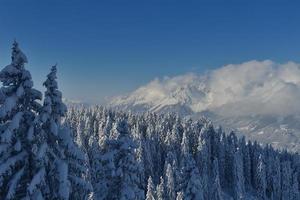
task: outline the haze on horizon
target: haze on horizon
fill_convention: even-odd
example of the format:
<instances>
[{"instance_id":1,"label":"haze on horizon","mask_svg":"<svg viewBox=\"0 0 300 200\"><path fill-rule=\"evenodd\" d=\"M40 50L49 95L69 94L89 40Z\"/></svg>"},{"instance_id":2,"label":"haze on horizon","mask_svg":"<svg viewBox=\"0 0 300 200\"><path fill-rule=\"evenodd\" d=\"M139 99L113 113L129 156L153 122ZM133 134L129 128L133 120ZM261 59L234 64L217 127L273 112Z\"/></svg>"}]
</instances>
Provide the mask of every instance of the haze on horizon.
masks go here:
<instances>
[{"instance_id":1,"label":"haze on horizon","mask_svg":"<svg viewBox=\"0 0 300 200\"><path fill-rule=\"evenodd\" d=\"M300 14L298 10L300 3L296 1L254 1L250 2L230 1L191 1L187 3L183 1L104 1L61 1L57 0L47 1L30 0L26 1L8 0L1 0L0 5L0 66L3 67L10 63L11 44L15 37L30 61L26 66L31 70L35 85L39 89L44 90L41 86L52 64L58 63L59 84L65 98L93 102L103 102L105 98L129 92L153 80L157 77L174 76L192 72L197 74L212 70L228 64L237 64L252 60L271 60L277 63L286 63L290 61L300 64L300 27Z\"/></svg>"}]
</instances>

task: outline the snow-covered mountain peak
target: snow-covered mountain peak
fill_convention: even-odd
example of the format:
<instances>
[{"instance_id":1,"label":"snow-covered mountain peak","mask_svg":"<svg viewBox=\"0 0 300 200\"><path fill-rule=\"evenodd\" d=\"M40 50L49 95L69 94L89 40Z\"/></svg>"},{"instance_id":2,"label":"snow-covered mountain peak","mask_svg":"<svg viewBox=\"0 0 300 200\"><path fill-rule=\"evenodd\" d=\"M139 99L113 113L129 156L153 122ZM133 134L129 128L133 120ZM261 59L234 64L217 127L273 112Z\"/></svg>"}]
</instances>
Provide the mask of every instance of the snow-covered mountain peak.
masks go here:
<instances>
[{"instance_id":1,"label":"snow-covered mountain peak","mask_svg":"<svg viewBox=\"0 0 300 200\"><path fill-rule=\"evenodd\" d=\"M201 105L196 106L194 105L199 104L199 99L203 110L205 109L209 103L207 101L209 97L209 91L206 82L205 77L199 76L195 74L185 74L187 75L177 76L172 78L166 77L161 80L157 79L153 80L148 84L139 88L130 94L126 96L121 96L114 99L113 100L110 105L113 106L145 106L149 108L153 111L158 111L164 107L168 106L179 105L186 105L191 108L196 109Z\"/></svg>"},{"instance_id":2,"label":"snow-covered mountain peak","mask_svg":"<svg viewBox=\"0 0 300 200\"><path fill-rule=\"evenodd\" d=\"M194 112L200 112L213 109L214 110L225 106L234 104L234 108L243 107L243 112L239 113L235 111L234 113L241 115L252 113L253 114L282 114L299 113L300 111L298 100L300 96L300 74L299 65L291 62L284 64L278 64L267 60L265 61L251 61L236 65L228 65L203 75L193 74L182 75L170 78L156 79L152 81L148 84L139 88L130 94L113 99L110 106L145 106L151 110L156 111L167 106L178 105L183 105L188 107Z\"/></svg>"},{"instance_id":3,"label":"snow-covered mountain peak","mask_svg":"<svg viewBox=\"0 0 300 200\"><path fill-rule=\"evenodd\" d=\"M167 77L160 79L156 79L127 95L117 97L110 101L109 106L120 109L126 109L139 112L147 111L164 112L176 112L182 115L190 115L195 116L204 115L223 126L239 131L253 134L260 132L259 137L268 137L271 142L277 141L278 137L270 139L270 131L275 132L281 137L284 133L288 138L287 130L300 138L300 129L295 123L300 115L300 65L294 62L290 62L283 64L276 63L269 60L259 61L255 60L239 64L230 64L204 74L195 74L191 73L173 77ZM284 130L275 119L281 118L288 119L292 115L293 123L286 122ZM252 127L246 130L245 127Z\"/></svg>"}]
</instances>

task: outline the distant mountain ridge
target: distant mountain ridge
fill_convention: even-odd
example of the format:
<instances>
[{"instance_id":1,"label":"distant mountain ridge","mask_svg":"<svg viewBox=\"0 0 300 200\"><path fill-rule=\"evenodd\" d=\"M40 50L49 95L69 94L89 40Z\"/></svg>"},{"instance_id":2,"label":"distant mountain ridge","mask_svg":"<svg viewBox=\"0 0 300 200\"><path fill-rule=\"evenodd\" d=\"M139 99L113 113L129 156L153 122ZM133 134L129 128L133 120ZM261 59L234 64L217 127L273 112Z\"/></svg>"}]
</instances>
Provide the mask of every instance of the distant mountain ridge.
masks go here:
<instances>
[{"instance_id":1,"label":"distant mountain ridge","mask_svg":"<svg viewBox=\"0 0 300 200\"><path fill-rule=\"evenodd\" d=\"M263 143L269 143L278 148L283 147L293 151L300 151L300 69L299 64L291 62L283 64L275 63L266 59L266 61L251 61L236 65L228 65L203 75L193 74L189 74L173 77L166 77L160 80L156 79L148 84L140 87L130 94L113 98L108 105L114 109L130 110L134 112L143 112L147 111L163 113L168 112L175 112L182 116L197 117L204 116L210 119L216 124L220 125L229 131L233 130L238 133L246 135L247 138L257 140Z\"/></svg>"},{"instance_id":2,"label":"distant mountain ridge","mask_svg":"<svg viewBox=\"0 0 300 200\"><path fill-rule=\"evenodd\" d=\"M66 103L67 107L76 107L74 108L86 107L90 106L90 104L79 100L75 100L64 98L62 99L64 103L65 105Z\"/></svg>"}]
</instances>

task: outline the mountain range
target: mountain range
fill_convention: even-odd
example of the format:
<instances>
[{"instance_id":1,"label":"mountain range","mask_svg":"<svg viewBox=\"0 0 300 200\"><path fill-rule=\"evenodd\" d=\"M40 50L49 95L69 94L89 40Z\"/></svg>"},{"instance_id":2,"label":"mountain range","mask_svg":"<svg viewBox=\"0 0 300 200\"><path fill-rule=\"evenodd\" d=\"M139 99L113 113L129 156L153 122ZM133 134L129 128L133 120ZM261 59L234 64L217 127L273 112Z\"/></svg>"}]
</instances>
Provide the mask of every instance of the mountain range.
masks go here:
<instances>
[{"instance_id":1,"label":"mountain range","mask_svg":"<svg viewBox=\"0 0 300 200\"><path fill-rule=\"evenodd\" d=\"M248 138L264 144L268 143L277 148L286 148L292 151L300 151L300 65L293 62L289 62L282 64L268 60L260 61L253 60L239 64L230 64L214 70L199 74L192 73L170 77L158 78L128 94L112 98L108 106L115 109L128 110L138 113L148 111L161 113L174 112L184 117L198 118L203 116L211 120L215 125L219 125L228 132L233 131Z\"/></svg>"}]
</instances>

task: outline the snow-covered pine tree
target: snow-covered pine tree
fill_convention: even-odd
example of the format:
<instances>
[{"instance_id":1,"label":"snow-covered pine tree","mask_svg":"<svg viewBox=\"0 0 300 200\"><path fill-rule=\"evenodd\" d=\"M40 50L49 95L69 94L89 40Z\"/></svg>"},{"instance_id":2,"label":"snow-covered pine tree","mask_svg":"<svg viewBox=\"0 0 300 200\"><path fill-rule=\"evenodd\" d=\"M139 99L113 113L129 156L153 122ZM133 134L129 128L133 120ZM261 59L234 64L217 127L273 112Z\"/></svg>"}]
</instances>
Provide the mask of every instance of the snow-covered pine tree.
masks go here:
<instances>
[{"instance_id":1,"label":"snow-covered pine tree","mask_svg":"<svg viewBox=\"0 0 300 200\"><path fill-rule=\"evenodd\" d=\"M217 149L219 149L218 158L219 174L220 183L221 187L225 187L226 186L225 173L225 166L226 162L225 157L225 149L227 145L226 145L227 143L226 136L224 132L222 132L220 136L220 147Z\"/></svg>"},{"instance_id":2,"label":"snow-covered pine tree","mask_svg":"<svg viewBox=\"0 0 300 200\"><path fill-rule=\"evenodd\" d=\"M176 199L177 200L184 200L184 196L183 192L177 192Z\"/></svg>"},{"instance_id":3,"label":"snow-covered pine tree","mask_svg":"<svg viewBox=\"0 0 300 200\"><path fill-rule=\"evenodd\" d=\"M155 193L155 189L153 184L151 176L148 178L147 191L146 196L146 200L153 200L157 199L154 197L156 197Z\"/></svg>"},{"instance_id":4,"label":"snow-covered pine tree","mask_svg":"<svg viewBox=\"0 0 300 200\"><path fill-rule=\"evenodd\" d=\"M191 156L191 159L188 165L190 166L190 170L189 168L188 171L186 171L189 176L188 178L187 176L187 182L188 180L184 193L184 199L189 200L197 199L200 200L204 199L203 190L201 179L201 177L198 169L196 166L194 159Z\"/></svg>"},{"instance_id":5,"label":"snow-covered pine tree","mask_svg":"<svg viewBox=\"0 0 300 200\"><path fill-rule=\"evenodd\" d=\"M243 167L243 162L241 153L242 153L240 149L237 149L235 153L234 154L233 164L233 168L234 192L234 199L236 200L240 200L245 199L245 185Z\"/></svg>"},{"instance_id":6,"label":"snow-covered pine tree","mask_svg":"<svg viewBox=\"0 0 300 200\"><path fill-rule=\"evenodd\" d=\"M138 165L135 159L135 154L134 150L137 148L133 140L130 136L126 121L121 119L115 123L114 128L114 135L117 136L115 150L116 152L114 156L114 161L116 168L116 174L113 180L113 187L109 191L115 196L112 198L116 198L122 200L130 200L143 199L145 195L140 178L140 176L138 173Z\"/></svg>"},{"instance_id":7,"label":"snow-covered pine tree","mask_svg":"<svg viewBox=\"0 0 300 200\"><path fill-rule=\"evenodd\" d=\"M33 89L33 83L30 72L26 70L24 66L27 61L25 54L20 49L17 42L15 41L12 48L12 63L0 71L0 81L2 82L3 86L0 91L0 129L1 133L0 152L0 199L17 199L34 197L40 193L39 187L43 184L44 174L44 170L42 169L37 173L35 173L38 163L34 158L37 156L38 150L33 144L35 127L36 129L37 113L41 106L36 100L41 100L42 94L37 90Z\"/></svg>"},{"instance_id":8,"label":"snow-covered pine tree","mask_svg":"<svg viewBox=\"0 0 300 200\"><path fill-rule=\"evenodd\" d=\"M271 198L276 199L280 199L281 195L281 179L280 162L280 158L274 152L274 155L272 157L272 163L269 163L272 165L271 170L272 170L271 175L271 185L272 191Z\"/></svg>"},{"instance_id":9,"label":"snow-covered pine tree","mask_svg":"<svg viewBox=\"0 0 300 200\"><path fill-rule=\"evenodd\" d=\"M183 134L181 146L181 173L179 186L180 188L179 190L183 192L184 199L189 200L197 199L200 200L204 199L203 194L203 190L201 181L201 177L197 166L193 157L190 152L188 139L185 131L184 130Z\"/></svg>"},{"instance_id":10,"label":"snow-covered pine tree","mask_svg":"<svg viewBox=\"0 0 300 200\"><path fill-rule=\"evenodd\" d=\"M273 149L270 145L266 145L265 149L264 150L265 155L266 175L266 194L267 198L272 199L280 199L280 168L278 168L280 161L278 164L278 160L276 154L274 154L274 150ZM279 171L279 176L277 175L278 173ZM276 180L276 184L275 182Z\"/></svg>"},{"instance_id":11,"label":"snow-covered pine tree","mask_svg":"<svg viewBox=\"0 0 300 200\"><path fill-rule=\"evenodd\" d=\"M144 190L147 191L147 185L144 184L147 182L148 184L148 180L146 181L146 174L145 167L146 167L144 163L145 163L145 158L144 154L145 152L143 146L144 146L142 140L138 140L136 143L138 144L138 148L136 149L135 150L135 155L138 167L138 173L140 177L139 178L141 181L141 185ZM150 176L151 176L151 174L147 174Z\"/></svg>"},{"instance_id":12,"label":"snow-covered pine tree","mask_svg":"<svg viewBox=\"0 0 300 200\"><path fill-rule=\"evenodd\" d=\"M67 178L71 184L70 185L70 199L88 199L88 198L93 190L92 186L87 180L87 174L88 170L86 166L86 156L76 144L73 140L71 132L69 126L62 126L59 131L59 142L64 150L66 158L65 162L61 162L58 165L58 172L61 179L62 185L67 185L63 180ZM60 192L62 193L67 189L63 186L60 187Z\"/></svg>"},{"instance_id":13,"label":"snow-covered pine tree","mask_svg":"<svg viewBox=\"0 0 300 200\"><path fill-rule=\"evenodd\" d=\"M196 156L197 164L199 168L202 182L203 190L203 194L205 199L208 199L210 195L209 194L209 187L208 189L209 183L209 172L208 168L210 161L210 153L208 141L209 141L207 136L205 137L202 136L206 135L207 127L203 127L201 130L201 133L198 139L198 146Z\"/></svg>"},{"instance_id":14,"label":"snow-covered pine tree","mask_svg":"<svg viewBox=\"0 0 300 200\"><path fill-rule=\"evenodd\" d=\"M265 200L266 198L266 179L265 164L263 159L263 155L261 154L260 154L258 160L258 162L255 176L256 184L257 195L259 200Z\"/></svg>"},{"instance_id":15,"label":"snow-covered pine tree","mask_svg":"<svg viewBox=\"0 0 300 200\"><path fill-rule=\"evenodd\" d=\"M294 174L292 176L291 194L290 197L291 200L295 200L300 199L299 184L297 180L298 176L298 175L295 171Z\"/></svg>"},{"instance_id":16,"label":"snow-covered pine tree","mask_svg":"<svg viewBox=\"0 0 300 200\"><path fill-rule=\"evenodd\" d=\"M56 66L53 66L50 73L47 76L47 80L43 83L46 89L43 106L39 115L39 121L40 119L39 128L39 132L38 136L40 137L39 144L40 160L45 170L46 184L48 189L48 193L43 196L48 199L53 198L68 199L69 195L69 188L65 186L69 184L68 179L61 179L64 177L59 177L58 166L62 164L65 157L63 148L58 143L59 139L58 135L58 131L61 125L61 118L65 116L67 110L66 106L61 102L62 95L60 91L58 91L58 86L56 80ZM59 192L62 191L61 187L65 187L63 193ZM68 178L65 175L64 178Z\"/></svg>"},{"instance_id":17,"label":"snow-covered pine tree","mask_svg":"<svg viewBox=\"0 0 300 200\"><path fill-rule=\"evenodd\" d=\"M85 166L85 157L74 142L69 127L61 125L61 120L65 115L68 109L62 101L62 94L58 89L57 79L56 75L57 71L56 66L53 66L50 73L48 74L47 79L43 84L46 88L44 104L41 115L42 124L42 129L46 134L47 143L46 144L48 148L47 150L49 155L47 159L47 167L50 171L47 174L51 184L51 192L54 196L50 198L68 199L69 197L73 199L86 199L92 190L91 184L85 181L85 176L87 172L87 168Z\"/></svg>"},{"instance_id":18,"label":"snow-covered pine tree","mask_svg":"<svg viewBox=\"0 0 300 200\"><path fill-rule=\"evenodd\" d=\"M245 187L246 189L250 189L251 183L251 163L250 156L249 147L246 143L246 141L245 137L242 137L240 144L240 148L242 152L241 151L242 155L243 162L242 160L243 165L244 179L245 183Z\"/></svg>"},{"instance_id":19,"label":"snow-covered pine tree","mask_svg":"<svg viewBox=\"0 0 300 200\"><path fill-rule=\"evenodd\" d=\"M219 174L218 160L214 159L213 164L212 178L212 182L210 192L210 199L213 200L221 200L223 199L222 195L222 191L220 183Z\"/></svg>"},{"instance_id":20,"label":"snow-covered pine tree","mask_svg":"<svg viewBox=\"0 0 300 200\"><path fill-rule=\"evenodd\" d=\"M53 67L52 65L51 71L47 76L46 80L43 84L46 88L44 103L44 110L46 114L42 116L43 121L47 121L48 119L48 127L52 133L54 135L58 135L58 126L61 126L61 121L64 116L65 118L66 112L67 114L67 109L66 105L62 102L62 94L58 89L58 84L56 80L57 78L57 68L55 64Z\"/></svg>"},{"instance_id":21,"label":"snow-covered pine tree","mask_svg":"<svg viewBox=\"0 0 300 200\"><path fill-rule=\"evenodd\" d=\"M281 199L289 199L291 198L292 188L292 184L291 186L292 180L291 175L292 175L290 163L290 161L284 161L281 165Z\"/></svg>"},{"instance_id":22,"label":"snow-covered pine tree","mask_svg":"<svg viewBox=\"0 0 300 200\"><path fill-rule=\"evenodd\" d=\"M89 141L88 157L89 159L89 168L91 183L93 187L95 199L101 199L100 196L102 195L102 191L101 178L100 178L103 172L102 170L101 159L100 154L101 156L100 149L101 150L97 136L93 134L93 135L90 136Z\"/></svg>"},{"instance_id":23,"label":"snow-covered pine tree","mask_svg":"<svg viewBox=\"0 0 300 200\"><path fill-rule=\"evenodd\" d=\"M175 183L174 172L172 166L168 162L165 174L166 186L167 200L172 200L176 198Z\"/></svg>"},{"instance_id":24,"label":"snow-covered pine tree","mask_svg":"<svg viewBox=\"0 0 300 200\"><path fill-rule=\"evenodd\" d=\"M114 180L116 172L116 166L114 160L115 155L117 152L115 151L117 142L113 140L109 140L108 137L103 137L101 141L100 158L100 169L100 173L98 178L98 182L96 190L96 195L98 200L118 198L117 197L118 193L112 189L110 189L116 187L114 184Z\"/></svg>"},{"instance_id":25,"label":"snow-covered pine tree","mask_svg":"<svg viewBox=\"0 0 300 200\"><path fill-rule=\"evenodd\" d=\"M225 182L225 188L232 189L234 188L234 156L236 149L236 139L231 131L230 135L228 135L226 139L225 156L225 164L224 169L225 167L225 173L224 173L226 181Z\"/></svg>"},{"instance_id":26,"label":"snow-covered pine tree","mask_svg":"<svg viewBox=\"0 0 300 200\"><path fill-rule=\"evenodd\" d=\"M159 186L158 184L156 188L157 200L162 200L166 199L165 188L164 180L163 177L160 177L160 181Z\"/></svg>"}]
</instances>

